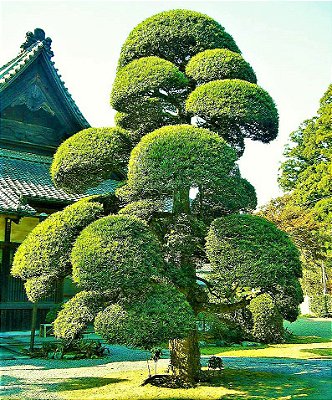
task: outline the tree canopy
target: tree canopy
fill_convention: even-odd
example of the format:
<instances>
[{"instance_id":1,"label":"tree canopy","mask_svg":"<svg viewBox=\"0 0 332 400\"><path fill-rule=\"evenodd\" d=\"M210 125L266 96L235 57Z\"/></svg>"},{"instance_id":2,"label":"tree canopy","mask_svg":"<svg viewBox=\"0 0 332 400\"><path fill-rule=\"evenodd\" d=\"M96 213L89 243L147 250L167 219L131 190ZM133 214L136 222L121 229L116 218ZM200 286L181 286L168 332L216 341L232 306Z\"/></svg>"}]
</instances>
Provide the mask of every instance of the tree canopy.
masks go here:
<instances>
[{"instance_id":1,"label":"tree canopy","mask_svg":"<svg viewBox=\"0 0 332 400\"><path fill-rule=\"evenodd\" d=\"M331 222L332 208L332 109L331 105L332 101L332 85L330 85L321 100L317 116L301 124L298 130L294 131L290 136L291 144L286 147L285 154L286 160L281 167L281 173L279 181L282 188L287 191L292 190L294 199L296 203L311 209L316 213L318 219L322 221Z\"/></svg>"},{"instance_id":2,"label":"tree canopy","mask_svg":"<svg viewBox=\"0 0 332 400\"><path fill-rule=\"evenodd\" d=\"M282 188L288 192L281 197L273 200L261 210L260 214L277 224L280 228L288 232L301 252L302 260L304 266L302 284L305 293L311 297L312 302L316 304L317 296L321 298L331 292L331 280L330 276L332 248L331 237L332 207L332 139L332 121L331 116L332 86L331 84L321 100L318 115L309 120L304 121L297 130L290 134L291 143L286 146L285 153L286 161L282 164L279 182ZM325 298L322 303L326 304Z\"/></svg>"},{"instance_id":3,"label":"tree canopy","mask_svg":"<svg viewBox=\"0 0 332 400\"><path fill-rule=\"evenodd\" d=\"M172 10L157 14L145 20L136 26L129 35L122 47L119 63L119 68L138 58L154 55L169 61L180 67L184 66L192 56L207 49L218 48L226 48L235 52L240 52L232 37L227 33L221 25L210 17L195 11L185 10Z\"/></svg>"}]
</instances>

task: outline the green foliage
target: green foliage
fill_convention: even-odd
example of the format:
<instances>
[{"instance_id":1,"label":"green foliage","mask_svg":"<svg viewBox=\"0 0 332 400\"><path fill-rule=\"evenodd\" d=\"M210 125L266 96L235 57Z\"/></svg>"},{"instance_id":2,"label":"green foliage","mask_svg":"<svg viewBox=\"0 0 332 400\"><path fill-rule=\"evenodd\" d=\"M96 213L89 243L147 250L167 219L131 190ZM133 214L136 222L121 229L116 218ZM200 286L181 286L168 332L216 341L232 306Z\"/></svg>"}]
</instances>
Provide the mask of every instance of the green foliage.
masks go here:
<instances>
[{"instance_id":1,"label":"green foliage","mask_svg":"<svg viewBox=\"0 0 332 400\"><path fill-rule=\"evenodd\" d=\"M274 304L272 299L270 295L265 293L258 296L250 302L249 308L252 314L254 324L252 333L255 338L259 341L266 343L278 343L282 341L284 332L283 327L283 318Z\"/></svg>"},{"instance_id":2,"label":"green foliage","mask_svg":"<svg viewBox=\"0 0 332 400\"><path fill-rule=\"evenodd\" d=\"M109 291L127 296L136 295L145 290L150 285L152 277L159 273L163 264L160 246L156 238L143 221L137 218L124 215L111 215L94 222L84 229L76 241L72 251L73 279L83 289L91 289L99 291Z\"/></svg>"},{"instance_id":3,"label":"green foliage","mask_svg":"<svg viewBox=\"0 0 332 400\"><path fill-rule=\"evenodd\" d=\"M221 25L211 18L206 15L194 11L186 10L172 10L157 14L143 21L133 29L122 47L119 62L119 67L126 65L131 61L139 58L154 55L170 61L182 68L192 56L207 49L218 48L227 48L236 52L240 52L232 37L227 33Z\"/></svg>"},{"instance_id":4,"label":"green foliage","mask_svg":"<svg viewBox=\"0 0 332 400\"><path fill-rule=\"evenodd\" d=\"M182 293L170 285L155 285L145 296L141 301L133 303L127 308L120 304L113 304L98 314L95 320L95 330L110 342L120 344L146 348L150 349L154 346L173 338L178 338L185 337L188 333L195 325L195 318L192 309Z\"/></svg>"},{"instance_id":5,"label":"green foliage","mask_svg":"<svg viewBox=\"0 0 332 400\"><path fill-rule=\"evenodd\" d=\"M245 333L241 327L233 322L220 319L218 315L212 314L201 313L197 316L199 321L204 324L205 328L205 332L209 338L224 345L235 343L240 343L244 338Z\"/></svg>"},{"instance_id":6,"label":"green foliage","mask_svg":"<svg viewBox=\"0 0 332 400\"><path fill-rule=\"evenodd\" d=\"M29 296L35 301L40 298L45 296L49 289L51 289L55 279L63 278L71 272L70 253L74 242L82 229L101 216L103 212L102 204L83 200L67 207L62 211L53 214L33 229L25 240L20 246L15 254L11 274L24 280L28 280L26 287Z\"/></svg>"},{"instance_id":7,"label":"green foliage","mask_svg":"<svg viewBox=\"0 0 332 400\"><path fill-rule=\"evenodd\" d=\"M135 143L144 135L163 126L192 123L191 115L195 115L202 126L219 134L242 155L244 148L244 137L268 143L276 137L278 128L278 115L272 99L265 91L257 86L255 73L249 64L243 59L234 41L217 22L205 15L187 10L172 10L155 15L142 22L131 32L122 48L118 70L111 97L111 104L119 112L116 116L116 124L130 131ZM220 80L224 80L223 86L219 85ZM197 84L202 86L196 89Z\"/></svg>"},{"instance_id":8,"label":"green foliage","mask_svg":"<svg viewBox=\"0 0 332 400\"><path fill-rule=\"evenodd\" d=\"M317 295L310 297L310 309L313 314L318 317L331 317L332 315L332 296L328 294L323 295L319 294L321 295Z\"/></svg>"},{"instance_id":9,"label":"green foliage","mask_svg":"<svg viewBox=\"0 0 332 400\"><path fill-rule=\"evenodd\" d=\"M169 102L169 98L174 99L186 88L188 81L186 77L175 65L170 62L154 56L140 58L133 61L120 70L117 74L113 86L111 96L111 105L116 109L123 112L132 112L137 107L137 103L146 101L150 98L161 97L166 103Z\"/></svg>"},{"instance_id":10,"label":"green foliage","mask_svg":"<svg viewBox=\"0 0 332 400\"><path fill-rule=\"evenodd\" d=\"M245 292L255 288L273 293L277 293L277 286L286 287L297 277L301 277L301 267L298 251L286 234L278 229L275 225L263 218L251 215L239 214L216 219L211 225L206 244L207 255L211 263L212 271L212 281L221 292L227 298L241 294L241 290Z\"/></svg>"},{"instance_id":11,"label":"green foliage","mask_svg":"<svg viewBox=\"0 0 332 400\"><path fill-rule=\"evenodd\" d=\"M322 98L317 116L302 123L299 128L290 135L290 143L285 150L286 161L282 164L279 182L283 189L291 192L289 196L284 196L285 202L281 216L284 217L286 212L292 217L283 220L284 227L291 234L301 251L305 268L302 282L305 292L311 297L331 291L331 281L330 277L332 248L331 234L332 210L332 117L332 85L330 85Z\"/></svg>"},{"instance_id":12,"label":"green foliage","mask_svg":"<svg viewBox=\"0 0 332 400\"><path fill-rule=\"evenodd\" d=\"M128 175L128 186L140 196L145 197L155 193L167 195L172 195L174 191L187 190L189 199L189 188L203 186L207 187L216 186L224 177L228 175L234 166L236 158L234 151L217 135L206 130L187 125L164 127L145 136L131 153Z\"/></svg>"},{"instance_id":13,"label":"green foliage","mask_svg":"<svg viewBox=\"0 0 332 400\"><path fill-rule=\"evenodd\" d=\"M89 323L92 323L96 315L103 307L103 298L98 292L92 291L83 291L78 293L72 298L64 304L62 309L59 313L53 324L55 337L70 341L71 341L80 337Z\"/></svg>"},{"instance_id":14,"label":"green foliage","mask_svg":"<svg viewBox=\"0 0 332 400\"><path fill-rule=\"evenodd\" d=\"M60 303L58 303L51 307L49 311L47 313L45 318L45 322L49 324L53 323L55 319L56 319L59 312L62 308L64 304L64 302Z\"/></svg>"},{"instance_id":15,"label":"green foliage","mask_svg":"<svg viewBox=\"0 0 332 400\"><path fill-rule=\"evenodd\" d=\"M114 174L120 177L125 177L127 165L132 145L127 132L120 128L89 128L75 134L60 145L54 157L51 169L51 174L55 185L69 191L76 192L83 192L87 189L97 185L104 180L109 179Z\"/></svg>"},{"instance_id":16,"label":"green foliage","mask_svg":"<svg viewBox=\"0 0 332 400\"><path fill-rule=\"evenodd\" d=\"M32 302L37 302L41 299L45 298L51 293L55 286L57 280L56 273L52 274L43 275L27 279L24 285L28 299Z\"/></svg>"},{"instance_id":17,"label":"green foliage","mask_svg":"<svg viewBox=\"0 0 332 400\"><path fill-rule=\"evenodd\" d=\"M201 215L211 220L215 218L226 214L239 212L240 211L251 211L255 209L257 205L257 200L255 188L245 179L241 178L240 175L232 174L232 176L223 178L217 188L210 189L200 188L199 192L194 201L193 202L193 210Z\"/></svg>"},{"instance_id":18,"label":"green foliage","mask_svg":"<svg viewBox=\"0 0 332 400\"><path fill-rule=\"evenodd\" d=\"M155 214L163 211L165 207L162 201L158 201L146 199L144 200L140 200L129 204L124 207L119 211L118 215L124 215L133 216L139 218L148 223L149 223Z\"/></svg>"},{"instance_id":19,"label":"green foliage","mask_svg":"<svg viewBox=\"0 0 332 400\"><path fill-rule=\"evenodd\" d=\"M143 136L147 133L166 125L175 125L183 122L180 117L172 112L173 106L169 107L169 103L167 103L163 100L153 97L155 98L148 98L138 104L136 103L137 107L129 113L117 112L115 116L115 124L130 131L133 143L137 144L141 138Z\"/></svg>"},{"instance_id":20,"label":"green foliage","mask_svg":"<svg viewBox=\"0 0 332 400\"><path fill-rule=\"evenodd\" d=\"M29 356L33 358L60 359L67 359L71 360L84 359L90 358L93 359L101 357L104 355L106 349L97 339L96 341L80 339L76 339L69 342L63 339L60 343L58 342L44 342L41 348L35 349L31 352L29 352Z\"/></svg>"},{"instance_id":21,"label":"green foliage","mask_svg":"<svg viewBox=\"0 0 332 400\"><path fill-rule=\"evenodd\" d=\"M166 264L166 276L172 281L174 285L182 289L190 287L192 292L197 292L195 268L195 260L204 257L204 241L206 233L206 227L203 221L194 216L190 216L183 213L172 217L166 227L163 239L163 251ZM194 297L192 303L196 303Z\"/></svg>"},{"instance_id":22,"label":"green foliage","mask_svg":"<svg viewBox=\"0 0 332 400\"><path fill-rule=\"evenodd\" d=\"M286 159L281 168L282 173L280 177L279 182L284 190L294 190L293 194L296 199L298 204L307 206L311 208L316 207L320 208L319 202L324 200L324 209L328 204L331 209L332 183L332 109L331 105L332 99L332 86L331 84L321 100L318 116L304 122L290 137L292 143L286 147L285 153Z\"/></svg>"},{"instance_id":23,"label":"green foliage","mask_svg":"<svg viewBox=\"0 0 332 400\"><path fill-rule=\"evenodd\" d=\"M278 131L278 114L274 102L268 93L255 84L237 79L227 79L209 82L198 87L190 94L186 102L186 111L199 118L199 125L210 129L220 134L228 142L233 144L238 150L241 155L243 150L243 138L249 138L267 143L276 138Z\"/></svg>"},{"instance_id":24,"label":"green foliage","mask_svg":"<svg viewBox=\"0 0 332 400\"><path fill-rule=\"evenodd\" d=\"M256 76L250 64L245 61L243 57L239 54L226 49L215 48L217 49L207 50L197 54L191 58L186 67L185 71L187 76L192 78L199 84L207 83L214 80L233 79L239 79L253 83L257 82Z\"/></svg>"}]
</instances>

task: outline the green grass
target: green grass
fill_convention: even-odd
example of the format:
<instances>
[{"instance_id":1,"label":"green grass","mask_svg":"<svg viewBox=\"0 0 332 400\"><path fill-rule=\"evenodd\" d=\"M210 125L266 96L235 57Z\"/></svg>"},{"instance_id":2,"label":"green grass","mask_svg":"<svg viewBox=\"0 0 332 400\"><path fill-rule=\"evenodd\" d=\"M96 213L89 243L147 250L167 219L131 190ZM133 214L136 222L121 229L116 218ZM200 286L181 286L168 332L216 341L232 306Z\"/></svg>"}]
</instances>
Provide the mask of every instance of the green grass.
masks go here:
<instances>
[{"instance_id":1,"label":"green grass","mask_svg":"<svg viewBox=\"0 0 332 400\"><path fill-rule=\"evenodd\" d=\"M300 350L306 352L307 351L316 355L317 355L322 358L332 358L332 348L319 348L315 349L310 349L309 351L307 350Z\"/></svg>"},{"instance_id":2,"label":"green grass","mask_svg":"<svg viewBox=\"0 0 332 400\"><path fill-rule=\"evenodd\" d=\"M201 355L215 355L241 357L269 357L292 358L306 359L315 358L331 358L331 347L324 346L320 343L330 343L331 339L331 320L327 320L307 318L300 318L292 324L285 322L285 327L293 333L285 344L269 345L262 345L255 347L229 346L225 347L207 346L201 348Z\"/></svg>"},{"instance_id":3,"label":"green grass","mask_svg":"<svg viewBox=\"0 0 332 400\"><path fill-rule=\"evenodd\" d=\"M295 322L291 323L285 321L284 326L296 336L305 337L309 337L313 339L317 338L326 339L332 339L332 323L331 319L324 320L320 319L308 318L298 318Z\"/></svg>"},{"instance_id":4,"label":"green grass","mask_svg":"<svg viewBox=\"0 0 332 400\"><path fill-rule=\"evenodd\" d=\"M258 400L281 399L302 399L311 400L328 399L331 388L326 380L314 378L309 378L304 375L284 375L265 372L260 372L241 370L225 369L221 375L212 377L210 383L202 383L195 388L189 389L177 389L159 388L149 385L142 387L141 384L146 376L146 370L115 372L103 377L85 377L62 380L50 385L45 385L44 389L50 394L55 392L59 400L124 400L130 399L135 400L150 400L154 399L175 400L185 399L196 400L215 400L220 399L227 400L254 399ZM25 399L30 398L27 391Z\"/></svg>"},{"instance_id":5,"label":"green grass","mask_svg":"<svg viewBox=\"0 0 332 400\"><path fill-rule=\"evenodd\" d=\"M209 346L205 347L200 347L201 355L213 355L221 353L225 353L230 351L235 352L240 352L249 349L244 347L240 346L235 346L237 347L231 346L222 347L216 346ZM250 350L261 349L267 348L269 346L267 345L259 345L252 348L250 348Z\"/></svg>"}]
</instances>

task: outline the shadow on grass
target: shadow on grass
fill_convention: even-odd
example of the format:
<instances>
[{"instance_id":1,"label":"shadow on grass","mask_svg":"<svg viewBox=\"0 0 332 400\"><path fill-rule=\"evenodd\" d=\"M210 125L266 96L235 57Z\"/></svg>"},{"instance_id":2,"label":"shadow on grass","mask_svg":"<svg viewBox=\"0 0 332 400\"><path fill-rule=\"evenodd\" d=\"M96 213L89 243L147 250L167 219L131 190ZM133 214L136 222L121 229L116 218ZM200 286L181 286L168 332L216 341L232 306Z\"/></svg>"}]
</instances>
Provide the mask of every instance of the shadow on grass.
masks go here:
<instances>
[{"instance_id":1,"label":"shadow on grass","mask_svg":"<svg viewBox=\"0 0 332 400\"><path fill-rule=\"evenodd\" d=\"M299 350L302 352L310 353L314 356L313 357L325 359L332 359L332 349L330 348L319 348L317 349L307 349Z\"/></svg>"},{"instance_id":2,"label":"shadow on grass","mask_svg":"<svg viewBox=\"0 0 332 400\"><path fill-rule=\"evenodd\" d=\"M62 380L58 383L56 382L51 385L47 388L48 391L57 392L61 391L65 391L82 390L100 388L112 384L116 384L122 382L129 381L126 379L115 378L93 377L80 377L78 378L70 378L66 380Z\"/></svg>"},{"instance_id":3,"label":"shadow on grass","mask_svg":"<svg viewBox=\"0 0 332 400\"><path fill-rule=\"evenodd\" d=\"M290 376L266 372L258 372L242 370L225 370L222 376L217 378L212 378L210 386L221 386L228 389L238 390L241 393L224 395L221 399L240 399L242 398L262 400L285 398L301 398L305 397L307 400L312 399L328 399L330 394L331 387L328 380L317 378L310 378L292 375Z\"/></svg>"},{"instance_id":4,"label":"shadow on grass","mask_svg":"<svg viewBox=\"0 0 332 400\"><path fill-rule=\"evenodd\" d=\"M304 344L323 343L329 343L331 340L327 338L324 338L316 336L297 336L295 335L293 336L284 343L287 344Z\"/></svg>"}]
</instances>

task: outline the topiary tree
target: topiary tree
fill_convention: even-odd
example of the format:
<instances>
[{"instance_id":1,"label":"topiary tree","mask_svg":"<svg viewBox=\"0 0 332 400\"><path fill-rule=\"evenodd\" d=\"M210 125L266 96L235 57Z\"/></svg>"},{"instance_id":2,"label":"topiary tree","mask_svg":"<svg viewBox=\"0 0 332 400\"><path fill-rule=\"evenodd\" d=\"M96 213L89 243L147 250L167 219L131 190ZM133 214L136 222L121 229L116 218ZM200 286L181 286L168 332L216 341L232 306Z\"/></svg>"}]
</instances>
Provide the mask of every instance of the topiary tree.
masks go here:
<instances>
[{"instance_id":1,"label":"topiary tree","mask_svg":"<svg viewBox=\"0 0 332 400\"><path fill-rule=\"evenodd\" d=\"M94 318L95 329L108 340L116 343L151 348L169 339L173 374L192 384L200 377L200 362L196 324L197 315L201 312L222 314L245 308L258 295L268 293L281 314L293 321L303 295L296 279L301 274L297 251L286 235L265 219L244 214L256 207L255 190L240 174L236 161L243 150L245 137L268 142L276 136L278 119L273 101L265 91L256 85L256 78L251 68L243 59L233 39L216 21L202 14L186 10L176 10L156 15L144 21L131 32L121 51L118 70L111 96L111 102L119 113L115 119L119 127L109 133L116 138L101 152L89 133L84 143L84 152L79 151L83 133L79 133L60 146L53 162L53 177L57 185L75 190L79 181L82 188L118 172L117 163L123 168L126 152L114 155L115 146L129 139L133 148L129 157L127 178L116 191L116 196L92 199L104 205L104 216L86 226L71 245L71 263L73 277L84 293L98 292L101 310L93 303L89 309L89 295L73 299L61 312L55 324L58 337L65 337L81 330L85 322ZM27 258L21 256L29 251L25 247L15 262L15 269L27 268ZM84 304L82 317L74 316L77 302ZM30 240L37 246L40 239L33 231ZM209 272L203 276L199 271L204 265ZM67 176L75 176L73 183Z\"/></svg>"}]
</instances>

